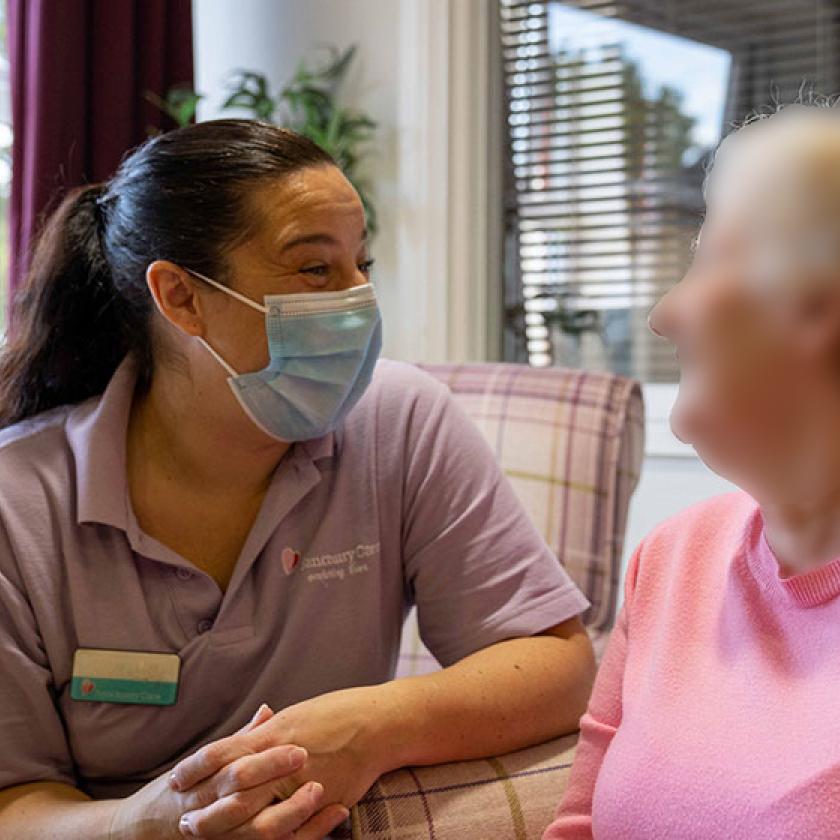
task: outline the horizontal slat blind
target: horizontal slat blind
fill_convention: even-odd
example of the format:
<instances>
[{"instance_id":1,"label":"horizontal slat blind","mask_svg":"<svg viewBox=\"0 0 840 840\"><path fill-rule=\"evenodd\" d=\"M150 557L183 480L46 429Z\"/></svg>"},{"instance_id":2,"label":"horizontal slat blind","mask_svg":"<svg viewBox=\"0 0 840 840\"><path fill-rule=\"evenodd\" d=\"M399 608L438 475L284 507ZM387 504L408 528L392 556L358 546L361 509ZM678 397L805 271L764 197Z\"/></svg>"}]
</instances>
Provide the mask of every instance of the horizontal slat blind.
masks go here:
<instances>
[{"instance_id":1,"label":"horizontal slat blind","mask_svg":"<svg viewBox=\"0 0 840 840\"><path fill-rule=\"evenodd\" d=\"M536 364L570 364L608 368L650 381L674 381L677 372L671 348L648 333L645 320L650 307L686 270L691 242L702 219L702 183L710 154L728 128L752 111L795 98L803 86L828 94L840 91L838 68L840 4L823 0L772 0L765 2L710 0L579 0L572 2L500 0L502 50L509 134L508 220L506 273L507 357ZM669 48L662 56L638 54L638 43L657 45L656 36ZM703 74L704 63L722 70L716 83ZM685 99L704 95L689 108Z\"/></svg>"}]
</instances>

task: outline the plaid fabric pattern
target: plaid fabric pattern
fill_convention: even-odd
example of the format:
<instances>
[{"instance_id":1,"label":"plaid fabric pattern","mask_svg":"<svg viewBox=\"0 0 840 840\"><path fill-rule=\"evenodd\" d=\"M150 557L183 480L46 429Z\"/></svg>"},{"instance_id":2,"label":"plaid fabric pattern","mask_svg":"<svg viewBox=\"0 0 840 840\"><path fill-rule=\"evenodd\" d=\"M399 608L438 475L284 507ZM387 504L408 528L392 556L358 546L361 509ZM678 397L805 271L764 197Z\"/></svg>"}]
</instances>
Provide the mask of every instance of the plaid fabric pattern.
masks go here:
<instances>
[{"instance_id":1,"label":"plaid fabric pattern","mask_svg":"<svg viewBox=\"0 0 840 840\"><path fill-rule=\"evenodd\" d=\"M406 768L383 776L352 813L352 837L373 840L508 840L529 840L540 837L552 818L569 773L577 737L573 734L535 747L495 758L430 767Z\"/></svg>"},{"instance_id":2,"label":"plaid fabric pattern","mask_svg":"<svg viewBox=\"0 0 840 840\"><path fill-rule=\"evenodd\" d=\"M599 660L614 621L621 558L629 501L637 484L643 456L644 418L640 386L635 381L609 374L552 368L540 369L508 364L422 365L446 384L492 446L501 465L544 538L593 605L583 616ZM577 733L503 757L422 768L406 768L384 775L353 810L351 818L353 840L485 840L538 840L549 823L567 782L577 740ZM413 610L404 631L397 676L427 673L440 667L420 641Z\"/></svg>"}]
</instances>

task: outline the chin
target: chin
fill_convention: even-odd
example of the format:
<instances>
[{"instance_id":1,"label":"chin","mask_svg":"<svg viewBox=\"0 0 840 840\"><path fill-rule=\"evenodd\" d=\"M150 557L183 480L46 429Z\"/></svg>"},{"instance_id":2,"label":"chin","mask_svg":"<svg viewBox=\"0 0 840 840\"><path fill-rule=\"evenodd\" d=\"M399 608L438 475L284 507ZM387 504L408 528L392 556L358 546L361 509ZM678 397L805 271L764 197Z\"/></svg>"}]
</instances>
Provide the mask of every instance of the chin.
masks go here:
<instances>
[{"instance_id":1,"label":"chin","mask_svg":"<svg viewBox=\"0 0 840 840\"><path fill-rule=\"evenodd\" d=\"M673 434L682 442L692 446L700 460L714 473L730 481L735 482L735 472L733 468L740 459L738 450L724 424L717 425L709 418L700 416L700 412L691 412L685 407L675 406L670 418L670 424Z\"/></svg>"},{"instance_id":2,"label":"chin","mask_svg":"<svg viewBox=\"0 0 840 840\"><path fill-rule=\"evenodd\" d=\"M679 397L672 409L669 419L669 424L672 432L677 439L686 444L693 444L697 431L697 427L701 425L699 419L681 397Z\"/></svg>"}]
</instances>

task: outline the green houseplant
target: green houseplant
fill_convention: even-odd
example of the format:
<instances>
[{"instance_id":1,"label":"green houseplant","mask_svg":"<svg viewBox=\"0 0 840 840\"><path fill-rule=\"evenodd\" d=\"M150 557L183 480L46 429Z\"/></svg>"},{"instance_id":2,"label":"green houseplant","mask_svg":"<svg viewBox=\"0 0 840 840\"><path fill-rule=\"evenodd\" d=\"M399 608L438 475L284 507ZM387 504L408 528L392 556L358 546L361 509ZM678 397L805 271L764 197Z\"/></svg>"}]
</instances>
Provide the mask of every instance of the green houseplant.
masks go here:
<instances>
[{"instance_id":1,"label":"green houseplant","mask_svg":"<svg viewBox=\"0 0 840 840\"><path fill-rule=\"evenodd\" d=\"M343 52L331 47L328 60L314 67L302 61L291 80L277 94L273 93L265 75L250 70L238 70L232 76L227 87L228 95L221 108L250 111L254 119L274 123L291 129L310 138L331 154L357 191L364 206L370 231L376 231L376 213L367 182L359 174L359 165L367 153L367 147L375 132L376 124L367 114L341 106L337 100L340 87L356 54L356 47L352 46ZM146 98L162 110L180 127L195 121L197 106L203 95L186 86L176 86L168 90L163 98L148 91Z\"/></svg>"}]
</instances>

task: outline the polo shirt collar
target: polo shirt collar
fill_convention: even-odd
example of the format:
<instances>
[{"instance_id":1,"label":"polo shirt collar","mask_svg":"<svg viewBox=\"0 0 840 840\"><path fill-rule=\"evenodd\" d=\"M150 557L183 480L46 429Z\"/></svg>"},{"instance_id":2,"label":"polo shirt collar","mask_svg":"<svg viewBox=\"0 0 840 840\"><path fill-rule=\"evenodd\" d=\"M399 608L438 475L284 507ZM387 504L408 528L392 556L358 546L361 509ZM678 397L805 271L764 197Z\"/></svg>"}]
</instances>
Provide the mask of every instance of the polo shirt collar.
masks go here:
<instances>
[{"instance_id":1,"label":"polo shirt collar","mask_svg":"<svg viewBox=\"0 0 840 840\"><path fill-rule=\"evenodd\" d=\"M340 432L331 432L319 438L301 442L294 445L306 454L310 460L315 461L334 456L338 452Z\"/></svg>"},{"instance_id":2,"label":"polo shirt collar","mask_svg":"<svg viewBox=\"0 0 840 840\"><path fill-rule=\"evenodd\" d=\"M133 357L129 355L122 361L100 397L88 400L73 409L67 420L67 436L75 461L76 473L77 523L100 523L127 530L130 522L127 474L126 441L129 417L137 378L136 366ZM340 443L340 432L329 432L324 436L294 444L290 453L293 458L315 462L332 457L337 453Z\"/></svg>"},{"instance_id":3,"label":"polo shirt collar","mask_svg":"<svg viewBox=\"0 0 840 840\"><path fill-rule=\"evenodd\" d=\"M72 410L67 420L67 438L75 460L76 476L77 520L79 524L90 522L106 524L125 530L128 523L128 503L126 453L126 436L130 411L136 382L136 369L132 358L128 355L118 367L101 396L84 402Z\"/></svg>"}]
</instances>

